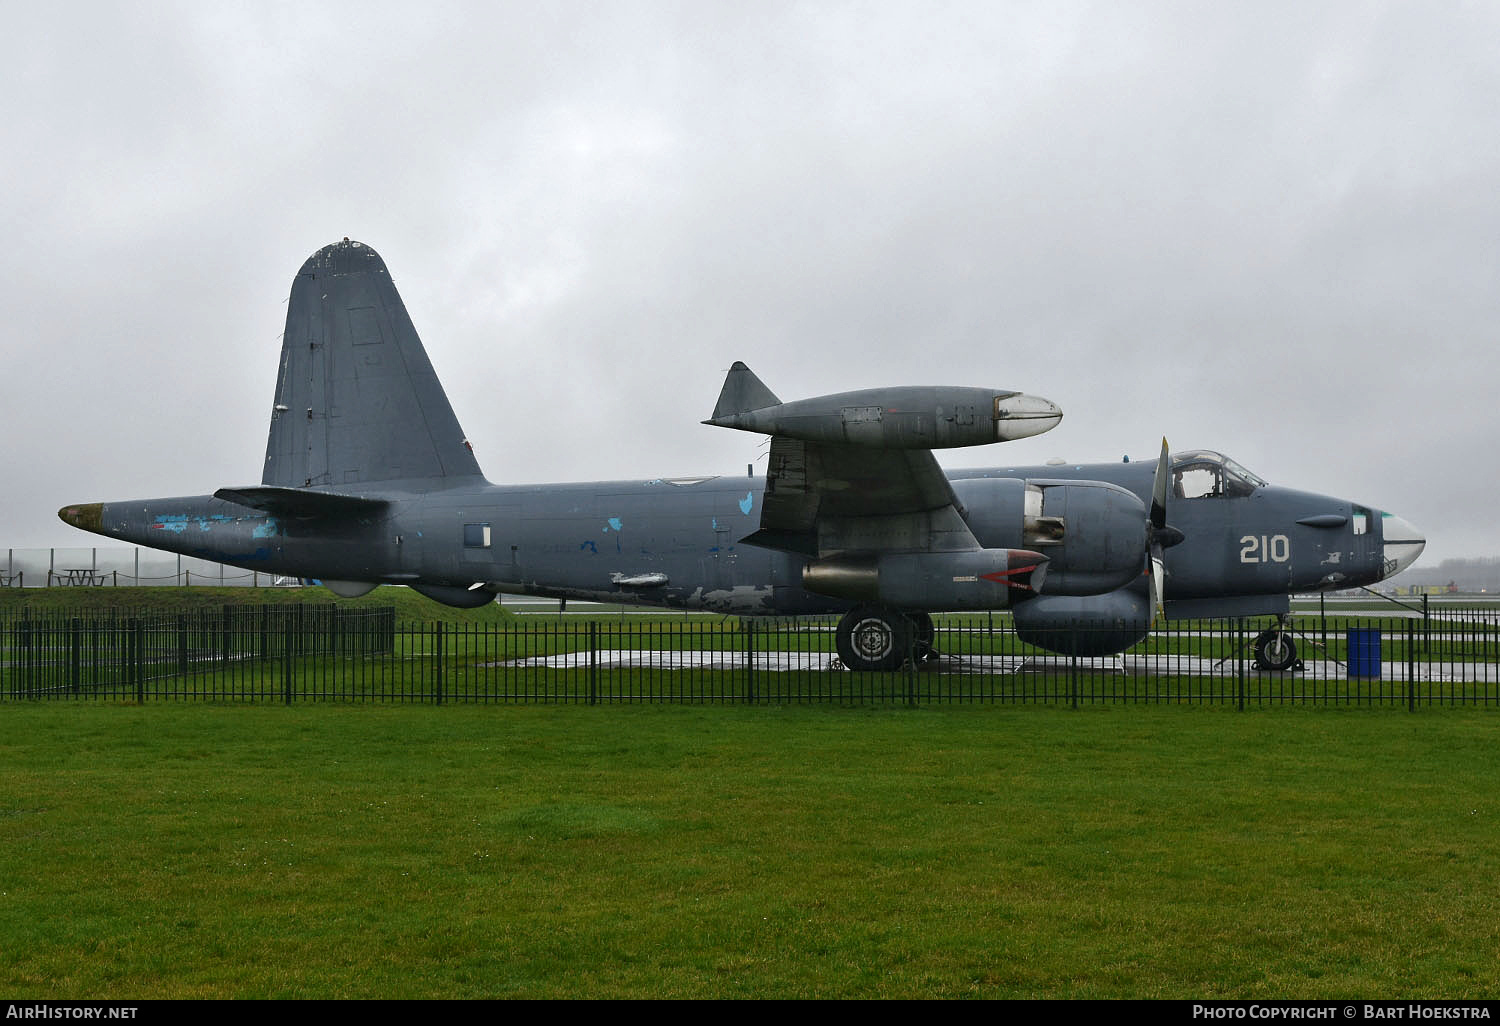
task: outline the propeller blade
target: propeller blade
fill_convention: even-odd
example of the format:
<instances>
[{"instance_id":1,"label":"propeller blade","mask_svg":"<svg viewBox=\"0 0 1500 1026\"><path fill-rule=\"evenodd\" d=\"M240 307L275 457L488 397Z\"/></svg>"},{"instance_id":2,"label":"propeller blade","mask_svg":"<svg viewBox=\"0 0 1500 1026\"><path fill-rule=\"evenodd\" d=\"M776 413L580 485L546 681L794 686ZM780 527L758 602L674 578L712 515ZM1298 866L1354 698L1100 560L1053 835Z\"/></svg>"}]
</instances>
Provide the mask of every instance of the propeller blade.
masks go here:
<instances>
[{"instance_id":1,"label":"propeller blade","mask_svg":"<svg viewBox=\"0 0 1500 1026\"><path fill-rule=\"evenodd\" d=\"M1164 603L1165 569L1162 551L1159 547L1153 546L1151 557L1151 568L1150 575L1152 598L1152 626L1159 617L1165 616Z\"/></svg>"},{"instance_id":2,"label":"propeller blade","mask_svg":"<svg viewBox=\"0 0 1500 1026\"><path fill-rule=\"evenodd\" d=\"M1169 467L1169 450L1167 440L1164 436L1153 483L1152 498L1150 513L1150 522L1153 529L1162 529L1166 524L1166 504L1170 472Z\"/></svg>"},{"instance_id":3,"label":"propeller blade","mask_svg":"<svg viewBox=\"0 0 1500 1026\"><path fill-rule=\"evenodd\" d=\"M1152 626L1156 619L1165 615L1164 601L1165 581L1164 549L1182 541L1184 536L1179 530L1166 525L1166 507L1170 475L1169 446L1164 436L1153 482L1148 531L1149 572L1152 603Z\"/></svg>"}]
</instances>

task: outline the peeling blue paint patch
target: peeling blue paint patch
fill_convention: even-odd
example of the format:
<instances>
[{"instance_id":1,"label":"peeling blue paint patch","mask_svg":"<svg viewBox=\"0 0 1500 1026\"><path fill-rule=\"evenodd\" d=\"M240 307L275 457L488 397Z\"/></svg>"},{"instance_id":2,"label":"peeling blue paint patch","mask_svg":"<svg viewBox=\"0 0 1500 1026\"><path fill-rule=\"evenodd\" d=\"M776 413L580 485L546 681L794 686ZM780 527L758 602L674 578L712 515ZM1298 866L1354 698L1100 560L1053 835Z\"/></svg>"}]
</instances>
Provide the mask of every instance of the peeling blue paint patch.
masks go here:
<instances>
[{"instance_id":1,"label":"peeling blue paint patch","mask_svg":"<svg viewBox=\"0 0 1500 1026\"><path fill-rule=\"evenodd\" d=\"M580 551L585 549L597 555L597 548L595 542L592 540L585 540L579 547Z\"/></svg>"},{"instance_id":2,"label":"peeling blue paint patch","mask_svg":"<svg viewBox=\"0 0 1500 1026\"><path fill-rule=\"evenodd\" d=\"M738 505L742 513L749 515L753 506L753 491L747 493L744 499L740 501Z\"/></svg>"},{"instance_id":3,"label":"peeling blue paint patch","mask_svg":"<svg viewBox=\"0 0 1500 1026\"><path fill-rule=\"evenodd\" d=\"M712 529L715 531L719 530L718 526L717 517L712 518Z\"/></svg>"},{"instance_id":4,"label":"peeling blue paint patch","mask_svg":"<svg viewBox=\"0 0 1500 1026\"><path fill-rule=\"evenodd\" d=\"M188 518L184 515L165 515L157 517L155 523L152 525L153 529L161 529L180 534L186 530Z\"/></svg>"},{"instance_id":5,"label":"peeling blue paint patch","mask_svg":"<svg viewBox=\"0 0 1500 1026\"><path fill-rule=\"evenodd\" d=\"M623 526L621 519L617 517L610 517L607 521L606 533L611 529L617 532L621 531Z\"/></svg>"},{"instance_id":6,"label":"peeling blue paint patch","mask_svg":"<svg viewBox=\"0 0 1500 1026\"><path fill-rule=\"evenodd\" d=\"M256 527L252 533L252 537L257 538L275 537L279 527L278 522L275 518L267 518L260 526Z\"/></svg>"}]
</instances>

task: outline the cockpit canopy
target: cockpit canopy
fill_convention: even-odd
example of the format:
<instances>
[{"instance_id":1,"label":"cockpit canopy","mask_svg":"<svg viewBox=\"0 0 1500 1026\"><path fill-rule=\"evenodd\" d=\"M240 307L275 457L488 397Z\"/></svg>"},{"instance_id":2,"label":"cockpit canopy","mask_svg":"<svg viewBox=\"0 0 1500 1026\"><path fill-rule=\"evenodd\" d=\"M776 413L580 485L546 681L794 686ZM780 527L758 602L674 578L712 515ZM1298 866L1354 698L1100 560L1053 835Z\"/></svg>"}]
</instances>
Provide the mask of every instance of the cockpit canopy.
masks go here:
<instances>
[{"instance_id":1,"label":"cockpit canopy","mask_svg":"<svg viewBox=\"0 0 1500 1026\"><path fill-rule=\"evenodd\" d=\"M1265 481L1222 454L1207 450L1192 450L1173 454L1171 459L1172 477L1172 492L1175 498L1243 497L1266 485Z\"/></svg>"}]
</instances>

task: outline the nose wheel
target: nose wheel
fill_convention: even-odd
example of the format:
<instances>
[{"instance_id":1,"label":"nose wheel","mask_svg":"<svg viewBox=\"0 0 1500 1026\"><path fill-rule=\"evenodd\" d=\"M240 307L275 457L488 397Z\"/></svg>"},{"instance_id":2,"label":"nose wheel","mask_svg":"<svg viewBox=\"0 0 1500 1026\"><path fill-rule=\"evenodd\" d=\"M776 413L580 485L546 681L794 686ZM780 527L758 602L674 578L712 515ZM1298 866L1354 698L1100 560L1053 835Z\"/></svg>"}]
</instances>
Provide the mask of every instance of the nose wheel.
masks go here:
<instances>
[{"instance_id":1,"label":"nose wheel","mask_svg":"<svg viewBox=\"0 0 1500 1026\"><path fill-rule=\"evenodd\" d=\"M1296 643L1289 629L1281 622L1257 636L1254 643L1255 664L1258 669L1273 671L1284 671L1301 666Z\"/></svg>"}]
</instances>

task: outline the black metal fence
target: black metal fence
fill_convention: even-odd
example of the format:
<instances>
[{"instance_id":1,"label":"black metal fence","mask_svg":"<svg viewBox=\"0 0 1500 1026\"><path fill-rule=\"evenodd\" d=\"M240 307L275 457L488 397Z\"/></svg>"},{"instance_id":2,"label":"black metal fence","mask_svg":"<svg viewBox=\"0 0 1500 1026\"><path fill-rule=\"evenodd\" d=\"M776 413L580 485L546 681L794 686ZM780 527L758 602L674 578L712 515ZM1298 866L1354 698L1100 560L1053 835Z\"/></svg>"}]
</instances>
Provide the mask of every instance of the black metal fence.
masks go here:
<instances>
[{"instance_id":1,"label":"black metal fence","mask_svg":"<svg viewBox=\"0 0 1500 1026\"><path fill-rule=\"evenodd\" d=\"M913 658L891 673L848 672L837 660L831 621L600 621L518 620L514 625L396 624L393 610L350 610L334 606L281 605L130 617L17 618L0 623L0 700L196 700L262 702L556 702L597 704L655 702L913 704L967 702L1083 705L1122 702L1212 703L1245 706L1292 702L1363 705L1500 704L1500 615L1494 611L1448 612L1426 618L1307 617L1293 628L1300 663L1284 673L1256 669L1253 642L1264 623L1209 621L1162 623L1146 641L1123 655L1094 659L1054 655L1021 642L1006 616L938 617L934 658Z\"/></svg>"}]
</instances>

